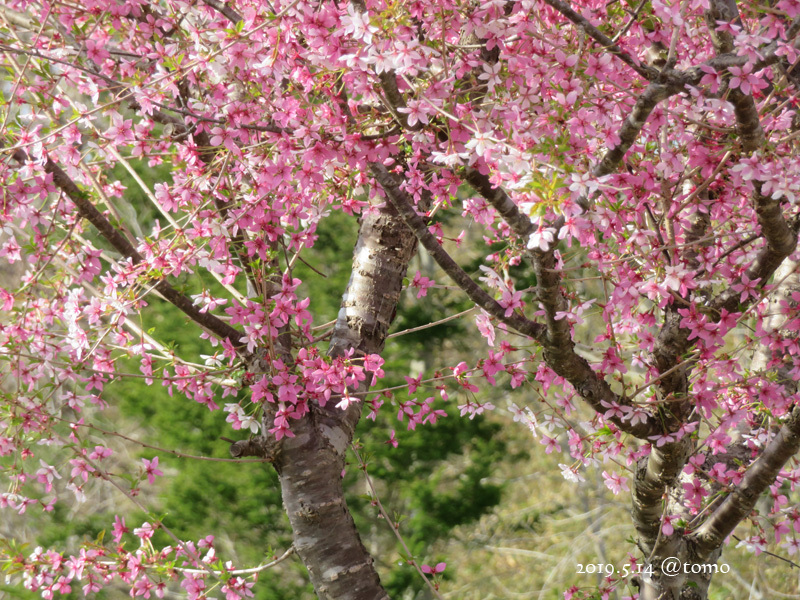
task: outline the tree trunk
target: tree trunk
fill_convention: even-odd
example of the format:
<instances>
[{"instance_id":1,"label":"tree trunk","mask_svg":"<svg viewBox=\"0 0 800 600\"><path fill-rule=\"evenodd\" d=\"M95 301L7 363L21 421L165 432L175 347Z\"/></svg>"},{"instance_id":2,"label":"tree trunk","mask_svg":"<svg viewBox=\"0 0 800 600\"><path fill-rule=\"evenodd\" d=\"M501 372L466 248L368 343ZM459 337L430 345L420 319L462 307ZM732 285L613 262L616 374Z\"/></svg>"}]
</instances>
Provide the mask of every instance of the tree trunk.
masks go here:
<instances>
[{"instance_id":1,"label":"tree trunk","mask_svg":"<svg viewBox=\"0 0 800 600\"><path fill-rule=\"evenodd\" d=\"M292 426L293 438L284 438L274 464L279 474L284 503L294 534L295 550L306 566L318 597L324 600L371 600L388 598L373 564L373 560L363 545L344 499L342 480L346 452L361 413L361 402L352 402L346 411L336 407L338 398L332 398L325 406L311 405L311 413ZM335 358L354 348L356 356L381 352L388 329L394 317L407 267L416 250L416 238L388 204L379 211L366 214L363 218L355 250L351 277L334 330L329 354ZM369 375L357 391L364 392L368 387Z\"/></svg>"},{"instance_id":2,"label":"tree trunk","mask_svg":"<svg viewBox=\"0 0 800 600\"><path fill-rule=\"evenodd\" d=\"M718 572L719 567L717 561L721 553L720 548L715 552L712 560L706 561L699 560L692 552L690 545L673 539L674 544L664 548L669 555L667 560L654 560L651 564L653 571L652 575L645 574L641 575L640 600L706 600L708 596L708 589L714 574Z\"/></svg>"}]
</instances>

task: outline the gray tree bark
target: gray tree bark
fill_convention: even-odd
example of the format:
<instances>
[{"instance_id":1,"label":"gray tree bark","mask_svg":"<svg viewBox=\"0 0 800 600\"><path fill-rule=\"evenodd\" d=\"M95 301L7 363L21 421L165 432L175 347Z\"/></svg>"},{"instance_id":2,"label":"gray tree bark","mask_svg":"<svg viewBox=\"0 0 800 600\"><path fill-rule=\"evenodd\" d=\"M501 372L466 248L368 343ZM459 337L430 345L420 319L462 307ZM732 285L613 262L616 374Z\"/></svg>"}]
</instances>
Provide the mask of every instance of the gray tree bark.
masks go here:
<instances>
[{"instance_id":1,"label":"gray tree bark","mask_svg":"<svg viewBox=\"0 0 800 600\"><path fill-rule=\"evenodd\" d=\"M313 406L307 416L291 426L295 437L283 439L274 463L280 479L284 504L293 530L295 550L308 569L315 590L320 600L368 600L387 599L371 557L362 543L346 504L341 483L346 453L362 410L361 402L352 402L346 410L335 407L339 399L333 397L324 407ZM415 253L417 239L388 204L376 213L369 213L363 217L354 255L352 273L334 331L329 353L334 359L353 349L356 356L381 353L387 332L394 318L408 264ZM369 377L354 393L367 391Z\"/></svg>"}]
</instances>

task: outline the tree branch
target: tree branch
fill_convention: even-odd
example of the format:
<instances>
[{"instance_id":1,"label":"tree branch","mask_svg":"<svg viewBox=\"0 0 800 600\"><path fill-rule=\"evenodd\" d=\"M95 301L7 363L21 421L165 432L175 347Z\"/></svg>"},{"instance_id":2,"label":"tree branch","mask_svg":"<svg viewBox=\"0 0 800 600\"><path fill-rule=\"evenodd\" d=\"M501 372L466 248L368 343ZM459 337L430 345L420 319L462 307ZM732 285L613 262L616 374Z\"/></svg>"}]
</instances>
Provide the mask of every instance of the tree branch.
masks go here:
<instances>
[{"instance_id":1,"label":"tree branch","mask_svg":"<svg viewBox=\"0 0 800 600\"><path fill-rule=\"evenodd\" d=\"M222 14L235 25L242 21L242 17L233 9L218 0L202 0L203 3L221 13Z\"/></svg>"},{"instance_id":2,"label":"tree branch","mask_svg":"<svg viewBox=\"0 0 800 600\"><path fill-rule=\"evenodd\" d=\"M758 498L775 480L777 473L800 448L800 407L794 406L786 421L758 458L751 463L742 481L715 509L701 526L697 529L695 541L701 552L708 552L721 543L750 512ZM766 333L777 333L794 338L797 333L786 327L792 320L781 307L787 303L793 305L792 296L800 287L800 275L797 261L787 260L781 267L776 276L781 279L770 300L770 305L762 325ZM797 383L790 374L791 359L787 362L781 351L762 344L756 351L751 366L751 371L770 370L777 375L777 381L783 388L786 395L794 395L797 391ZM745 452L749 459L749 449Z\"/></svg>"},{"instance_id":3,"label":"tree branch","mask_svg":"<svg viewBox=\"0 0 800 600\"><path fill-rule=\"evenodd\" d=\"M733 105L743 149L747 154L752 154L764 144L765 139L763 130L760 124L759 114L752 96L744 93L739 88L729 89L728 99ZM742 23L735 0L711 0L709 7L705 15L717 55L734 52L735 46L734 37L728 30L717 30L717 22L735 23L741 27Z\"/></svg>"},{"instance_id":4,"label":"tree branch","mask_svg":"<svg viewBox=\"0 0 800 600\"><path fill-rule=\"evenodd\" d=\"M759 278L761 287L766 283L784 259L792 253L797 243L797 236L788 225L782 213L779 201L763 195L761 191L761 183L756 181L754 185L753 201L755 205L758 221L767 243L745 274L751 280ZM667 310L665 321L656 343L654 355L659 372L671 372L691 345L688 339L688 331L680 327L681 316L672 304ZM728 95L733 105L744 152L751 154L764 144L765 138L753 98L734 88ZM712 40L718 53L717 59L722 59L734 50L733 38L728 32L716 32L716 20L739 21L739 15L735 0L714 0L706 16L712 33ZM672 394L683 397L687 392L686 373L688 369L678 369L659 384L665 396ZM735 285L730 285L728 289L709 303L716 313L712 318L717 318L723 308L731 312L735 311L740 305L738 293L734 292ZM691 407L683 406L683 413Z\"/></svg>"},{"instance_id":5,"label":"tree branch","mask_svg":"<svg viewBox=\"0 0 800 600\"><path fill-rule=\"evenodd\" d=\"M730 493L707 521L692 535L699 556L703 557L722 544L725 539L752 510L761 494L774 482L781 469L800 449L800 407L795 406L788 419L772 439L756 462L747 470L741 483Z\"/></svg>"},{"instance_id":6,"label":"tree branch","mask_svg":"<svg viewBox=\"0 0 800 600\"><path fill-rule=\"evenodd\" d=\"M762 194L762 181L754 180L753 201L762 235L767 243L745 274L750 280L760 279L760 287L764 286L780 265L795 250L797 243L797 232L790 227L783 214L780 200ZM750 156L764 145L765 137L756 105L752 96L744 93L738 88L729 90L728 99L733 105L743 151ZM710 26L718 20L741 23L739 12L735 0L712 0L707 16ZM713 300L712 305L718 310L725 308L730 311L737 306L737 294L731 288ZM733 36L727 32L717 32L712 28L715 33L713 39L718 52L724 51L731 52L735 50Z\"/></svg>"},{"instance_id":7,"label":"tree branch","mask_svg":"<svg viewBox=\"0 0 800 600\"><path fill-rule=\"evenodd\" d=\"M607 383L594 372L586 361L575 352L569 324L565 319L555 320L556 311L563 310L565 302L560 291L560 276L555 268L555 261L552 250L548 252L534 251L533 258L540 300L547 316L547 335L544 342L546 362L553 370L572 384L584 400L599 414L604 414L612 404L629 405L609 388ZM661 448L653 448L650 455L640 460L636 470L632 494L632 519L642 542L650 550L654 549L660 528L664 490L678 477L694 445L689 437L678 442L667 444ZM681 91L682 87L651 83L637 100L633 110L622 125L619 144L608 151L592 172L596 178L615 172L624 156L638 136L650 115L659 102ZM534 226L501 188L493 186L489 178L472 167L464 170L464 179L495 207L517 235L525 239L534 231ZM620 429L643 439L664 432L653 417L648 417L648 422L633 426L618 418L609 419ZM685 372L676 374L680 380L685 379ZM583 208L588 210L589 202L585 201Z\"/></svg>"},{"instance_id":8,"label":"tree branch","mask_svg":"<svg viewBox=\"0 0 800 600\"><path fill-rule=\"evenodd\" d=\"M61 168L48 158L43 170L53 176L53 183L64 192L76 206L80 215L94 225L103 237L122 255L131 259L135 265L143 262L144 258L87 198L86 196ZM242 348L243 344L240 340L243 334L209 312L203 313L190 299L176 290L166 280L162 279L156 283L155 288L162 296L182 311L191 319L220 338L227 338L234 347ZM16 150L12 157L21 164L25 164L29 157L21 150Z\"/></svg>"},{"instance_id":9,"label":"tree branch","mask_svg":"<svg viewBox=\"0 0 800 600\"><path fill-rule=\"evenodd\" d=\"M373 163L370 167L373 175L383 189L389 201L438 264L457 284L471 300L490 314L518 331L540 341L545 334L545 327L515 313L507 317L505 314L506 310L493 298L472 280L470 276L460 268L429 231L425 222L416 212L406 194L402 191L384 166Z\"/></svg>"},{"instance_id":10,"label":"tree branch","mask_svg":"<svg viewBox=\"0 0 800 600\"><path fill-rule=\"evenodd\" d=\"M790 226L786 221L780 206L781 201L762 195L760 182L754 182L755 189L754 194L758 221L761 228L761 232L767 243L759 252L752 264L744 274L751 280L760 279L759 287L763 287L772 276L784 260L793 253L797 245L797 233L799 222ZM724 308L729 311L735 311L740 304L739 295L730 287L712 301L711 306L718 311ZM749 298L744 304L749 305L755 299Z\"/></svg>"},{"instance_id":11,"label":"tree branch","mask_svg":"<svg viewBox=\"0 0 800 600\"><path fill-rule=\"evenodd\" d=\"M558 0L544 0L544 2L556 10L583 30L593 39L602 45L604 49L616 56L645 79L649 81L655 80L659 75L659 70L643 64L624 51L610 38L604 34L586 19L571 8L568 3Z\"/></svg>"},{"instance_id":12,"label":"tree branch","mask_svg":"<svg viewBox=\"0 0 800 600\"><path fill-rule=\"evenodd\" d=\"M529 218L520 212L518 207L503 189L499 186L494 186L488 177L473 167L467 167L462 172L463 178L494 207L509 225L517 236L526 241L535 228L535 227Z\"/></svg>"},{"instance_id":13,"label":"tree branch","mask_svg":"<svg viewBox=\"0 0 800 600\"><path fill-rule=\"evenodd\" d=\"M654 449L648 457L642 459L637 467L633 491L633 519L642 544L653 553L659 532L664 490L669 488L675 481L693 448L693 442L687 437L679 442ZM657 385L663 399L673 400L664 406L664 415L669 431L674 431L689 418L693 407L689 399L688 377L692 363L681 364L682 357L693 344L689 339L689 331L681 325L682 318L675 303L666 306L664 320L653 350L653 358L659 373L664 374ZM752 153L754 143L763 144L763 134L752 98L746 97L737 90L732 90L739 93L734 104L737 118L744 143ZM707 16L717 52L731 52L733 48L732 36L725 33L716 36L716 19L721 18L729 22L739 12L726 0L724 3L716 2ZM698 238L708 224L708 216L698 218L687 233L687 242ZM696 269L698 265L694 251L686 250L683 257ZM738 303L738 294L728 297L728 310L735 310ZM781 262L771 255L768 262L773 270ZM720 306L714 316L719 319ZM639 133L630 127L634 136Z\"/></svg>"},{"instance_id":14,"label":"tree branch","mask_svg":"<svg viewBox=\"0 0 800 600\"><path fill-rule=\"evenodd\" d=\"M640 459L636 467L632 493L632 519L646 554L651 553L655 547L661 527L661 518L663 511L664 491L677 479L693 449L694 442L688 436L677 442L666 444L660 448L654 446L649 455Z\"/></svg>"},{"instance_id":15,"label":"tree branch","mask_svg":"<svg viewBox=\"0 0 800 600\"><path fill-rule=\"evenodd\" d=\"M383 92L389 104L388 107L404 129L415 131L421 130L424 124L417 122L414 126L410 126L408 122L408 115L398 109L406 108L405 100L397 85L397 77L394 70L388 70L379 74L379 78Z\"/></svg>"},{"instance_id":16,"label":"tree branch","mask_svg":"<svg viewBox=\"0 0 800 600\"><path fill-rule=\"evenodd\" d=\"M618 167L627 151L635 141L655 107L662 101L680 92L683 87L665 85L660 83L651 83L638 98L632 110L623 123L619 133L620 143L612 149L608 150L601 161L593 170L593 175L597 178L613 173Z\"/></svg>"},{"instance_id":17,"label":"tree branch","mask_svg":"<svg viewBox=\"0 0 800 600\"><path fill-rule=\"evenodd\" d=\"M679 442L653 449L651 455L639 462L633 493L633 516L640 540L650 552L654 552L658 537L663 491L674 483L694 446L692 439L688 436ZM681 364L682 357L693 344L688 338L689 332L681 326L681 317L674 303L666 308L664 322L656 342L653 354L658 372L670 374L660 379L659 388L664 399L675 399L665 406L665 415L669 420L669 430L673 431L690 417L693 407L689 399L688 374L692 363ZM796 239L783 216L779 202L763 196L760 182L754 182L754 204L767 244L746 274L751 279L760 278L763 286L780 264L794 250ZM754 505L761 488L747 508L750 498L746 492L747 502L735 501L737 508L746 511L740 514L728 508L720 518L721 506L703 526L708 533L691 540L672 540L670 544L691 542L702 561L715 560L722 542ZM729 98L733 102L743 149L750 154L764 144L764 135L753 99L737 90L731 90ZM739 17L734 1L713 1L707 18L712 26L714 45L719 53L733 51L733 37L724 32L717 34L715 30L717 20L733 21ZM727 291L709 303L716 310L712 318L718 319L721 310L735 311L739 306L739 296L730 285ZM697 238L706 225L707 217L700 217L687 234L687 242ZM696 253L685 250L683 258L697 269ZM675 549L658 549L661 559ZM720 523L729 529L719 536ZM772 475L771 484L780 467Z\"/></svg>"},{"instance_id":18,"label":"tree branch","mask_svg":"<svg viewBox=\"0 0 800 600\"><path fill-rule=\"evenodd\" d=\"M537 280L538 299L545 311L546 321L546 334L538 338L544 349L544 357L548 366L570 383L584 400L599 414L605 414L613 404L630 407L629 402L617 395L601 376L597 375L586 360L576 353L568 319L556 319L556 313L566 308L566 302L561 291L561 276L557 268L554 253L552 249L547 251L532 251L532 257ZM517 206L502 188L493 186L489 178L473 168L463 170L464 179L493 205L519 237L526 240L535 227L528 217L521 213ZM661 433L661 429L653 419L634 425L617 417L610 417L611 421L621 430L642 439Z\"/></svg>"},{"instance_id":19,"label":"tree branch","mask_svg":"<svg viewBox=\"0 0 800 600\"><path fill-rule=\"evenodd\" d=\"M206 165L211 165L221 148L212 146L207 132L196 132L185 124L185 122L178 118L154 109L150 116L155 121L165 125L170 125L174 130L173 137L182 138L192 135L200 149L198 154L202 162ZM244 272L254 287L258 290L259 278L250 265L250 260L245 248L245 241L243 233L240 229L236 234L231 237L231 244ZM214 194L212 199L223 222L228 219L228 205L218 195ZM139 103L131 97L128 101L129 108L138 111L142 108ZM226 125L223 121L218 121L221 125ZM167 110L180 110L167 108Z\"/></svg>"},{"instance_id":20,"label":"tree branch","mask_svg":"<svg viewBox=\"0 0 800 600\"><path fill-rule=\"evenodd\" d=\"M206 131L197 132L194 128L187 125L183 120L159 110L153 110L148 115L153 121L172 128L171 138L178 140L184 139L192 135L199 149L197 153L204 164L210 165L221 149L210 145L210 137ZM110 85L110 90L120 90L117 102L126 103L130 109L138 112L142 110L141 104L133 97L133 92L122 83L100 73L79 67L69 62L47 56L36 51L17 49L0 44L0 49L9 52L32 56L85 71L91 76L100 78ZM258 288L258 279L250 266L249 258L244 249L244 237L241 231L231 238L231 243L242 267L254 287ZM170 107L154 101L154 104L171 112L175 112L192 118L225 126L230 126L226 121L207 118L178 107ZM274 125L261 126L255 125L243 125L242 128L271 133L283 133L284 129ZM213 199L221 218L225 221L228 213L227 206L216 194ZM202 1L216 9L229 11L241 20L240 16L217 0Z\"/></svg>"},{"instance_id":21,"label":"tree branch","mask_svg":"<svg viewBox=\"0 0 800 600\"><path fill-rule=\"evenodd\" d=\"M401 108L406 108L406 102L397 84L397 75L393 68L380 72L378 76L382 90L388 103L387 107L403 129L407 129L413 131L417 131L423 128L423 123L416 123L415 126L409 126L408 119L408 115L398 110ZM363 13L367 11L366 3L362 0L352 0L351 3L358 12Z\"/></svg>"}]
</instances>

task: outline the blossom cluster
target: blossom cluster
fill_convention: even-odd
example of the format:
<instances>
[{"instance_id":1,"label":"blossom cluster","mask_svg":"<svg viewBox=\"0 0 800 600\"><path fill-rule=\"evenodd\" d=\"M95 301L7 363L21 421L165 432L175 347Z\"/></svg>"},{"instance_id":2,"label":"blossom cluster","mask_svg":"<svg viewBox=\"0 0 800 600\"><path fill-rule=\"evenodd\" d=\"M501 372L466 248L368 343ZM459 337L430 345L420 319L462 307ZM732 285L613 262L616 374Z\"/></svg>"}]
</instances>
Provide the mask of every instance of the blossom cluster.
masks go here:
<instances>
[{"instance_id":1,"label":"blossom cluster","mask_svg":"<svg viewBox=\"0 0 800 600\"><path fill-rule=\"evenodd\" d=\"M80 589L87 598L106 587L122 585L128 587L132 598L164 598L181 587L189 600L200 600L218 590L226 600L241 600L254 596L252 589L256 583L257 573L238 573L230 562L223 563L216 555L213 535L196 542L181 542L175 546L167 546L156 550L150 541L157 526L147 522L132 530L132 535L140 540L140 547L134 551L126 550L126 543L120 543L123 536L130 533L123 520L117 519L114 525L114 540L117 546L108 546L97 543L86 543L77 554L68 556L37 546L28 556L18 553L7 560L4 571L13 574L21 574L25 589L38 593L47 600Z\"/></svg>"}]
</instances>

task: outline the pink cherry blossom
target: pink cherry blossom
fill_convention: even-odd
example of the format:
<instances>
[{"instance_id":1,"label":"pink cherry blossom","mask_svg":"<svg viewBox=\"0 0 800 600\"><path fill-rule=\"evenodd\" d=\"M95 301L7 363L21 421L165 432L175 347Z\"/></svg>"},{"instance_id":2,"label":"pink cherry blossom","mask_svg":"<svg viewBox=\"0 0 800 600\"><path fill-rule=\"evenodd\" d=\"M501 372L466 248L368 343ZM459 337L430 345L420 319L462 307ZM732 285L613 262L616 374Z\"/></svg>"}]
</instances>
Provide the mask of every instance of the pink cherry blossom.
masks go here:
<instances>
[{"instance_id":1,"label":"pink cherry blossom","mask_svg":"<svg viewBox=\"0 0 800 600\"><path fill-rule=\"evenodd\" d=\"M149 484L153 484L156 476L163 476L164 474L158 467L159 458L157 456L150 460L146 459L142 459L145 474L147 478Z\"/></svg>"}]
</instances>

